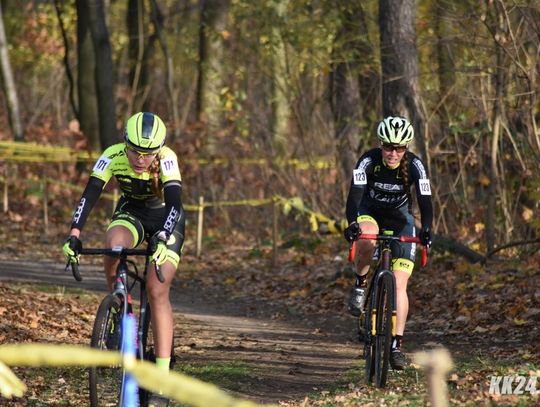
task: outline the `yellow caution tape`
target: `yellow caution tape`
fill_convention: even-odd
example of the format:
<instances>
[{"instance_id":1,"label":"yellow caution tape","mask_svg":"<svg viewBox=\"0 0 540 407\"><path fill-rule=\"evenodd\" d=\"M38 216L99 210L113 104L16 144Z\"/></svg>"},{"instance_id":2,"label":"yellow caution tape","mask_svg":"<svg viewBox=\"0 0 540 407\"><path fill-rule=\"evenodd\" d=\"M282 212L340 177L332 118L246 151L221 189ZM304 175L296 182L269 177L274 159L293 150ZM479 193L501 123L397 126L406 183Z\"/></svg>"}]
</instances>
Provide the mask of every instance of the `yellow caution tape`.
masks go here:
<instances>
[{"instance_id":1,"label":"yellow caution tape","mask_svg":"<svg viewBox=\"0 0 540 407\"><path fill-rule=\"evenodd\" d=\"M14 373L3 363L0 360L0 394L7 398L10 398L14 396L21 397L27 389L26 385L16 377Z\"/></svg>"},{"instance_id":2,"label":"yellow caution tape","mask_svg":"<svg viewBox=\"0 0 540 407\"><path fill-rule=\"evenodd\" d=\"M5 161L18 162L40 163L85 161L90 163L98 159L101 153L97 152L76 150L66 147L39 144L28 142L0 141L0 158ZM295 167L302 170L313 168L318 169L331 169L335 167L334 158L320 157L312 160L287 159L279 158L272 160L261 158L215 158L211 159L199 158L183 158L181 162L190 163L196 163L200 165L207 165L222 166L234 164L251 165L258 165L260 166L272 164L280 167Z\"/></svg>"},{"instance_id":3,"label":"yellow caution tape","mask_svg":"<svg viewBox=\"0 0 540 407\"><path fill-rule=\"evenodd\" d=\"M190 405L203 407L208 406L254 407L262 405L249 401L236 399L216 386L174 371L166 373L152 363L128 358L123 359L119 352L103 351L86 347L71 345L33 344L11 344L0 346L0 392L4 397L21 396L26 388L6 365L17 366L81 366L86 367L122 365L124 369L134 377L140 386L154 392L159 392L167 397Z\"/></svg>"}]
</instances>

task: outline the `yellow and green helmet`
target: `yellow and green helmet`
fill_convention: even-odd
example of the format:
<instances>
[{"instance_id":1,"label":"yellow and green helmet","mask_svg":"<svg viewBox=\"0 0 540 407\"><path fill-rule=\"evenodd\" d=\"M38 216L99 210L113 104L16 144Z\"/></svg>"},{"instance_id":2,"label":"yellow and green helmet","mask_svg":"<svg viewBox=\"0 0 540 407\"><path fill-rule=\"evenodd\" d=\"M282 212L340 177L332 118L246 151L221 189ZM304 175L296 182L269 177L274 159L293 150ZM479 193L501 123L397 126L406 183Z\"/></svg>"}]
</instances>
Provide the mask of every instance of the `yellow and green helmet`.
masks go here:
<instances>
[{"instance_id":1,"label":"yellow and green helmet","mask_svg":"<svg viewBox=\"0 0 540 407\"><path fill-rule=\"evenodd\" d=\"M162 120L155 114L147 112L139 112L130 117L126 124L124 132L124 139L127 146L135 150L145 153L151 153L158 152L164 145L166 137L166 128Z\"/></svg>"}]
</instances>

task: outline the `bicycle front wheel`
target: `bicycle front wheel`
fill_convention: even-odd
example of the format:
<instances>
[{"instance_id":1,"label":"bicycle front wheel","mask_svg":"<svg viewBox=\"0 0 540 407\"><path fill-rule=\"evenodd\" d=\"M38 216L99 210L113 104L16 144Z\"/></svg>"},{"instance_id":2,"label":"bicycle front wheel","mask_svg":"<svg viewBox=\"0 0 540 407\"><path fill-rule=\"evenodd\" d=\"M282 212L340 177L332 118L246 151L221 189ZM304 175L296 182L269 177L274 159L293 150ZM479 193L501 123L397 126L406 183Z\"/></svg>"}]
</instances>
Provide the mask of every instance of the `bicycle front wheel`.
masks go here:
<instances>
[{"instance_id":1,"label":"bicycle front wheel","mask_svg":"<svg viewBox=\"0 0 540 407\"><path fill-rule=\"evenodd\" d=\"M119 350L121 345L121 322L123 314L123 303L119 297L110 293L102 301L99 306L94 324L91 341L91 347L102 350ZM89 381L90 407L109 406L120 406L121 392L123 376L123 370L121 365L115 366L89 368Z\"/></svg>"},{"instance_id":2,"label":"bicycle front wheel","mask_svg":"<svg viewBox=\"0 0 540 407\"><path fill-rule=\"evenodd\" d=\"M142 351L143 359L147 361L155 362L154 339L153 332L151 326L151 309L149 304L147 304L144 318L141 323L142 323L142 334L140 346ZM139 390L139 399L141 407L147 407L149 398L151 393L145 389L141 387Z\"/></svg>"},{"instance_id":3,"label":"bicycle front wheel","mask_svg":"<svg viewBox=\"0 0 540 407\"><path fill-rule=\"evenodd\" d=\"M372 382L374 374L375 344L374 338L372 335L372 316L374 313L373 295L370 293L367 299L367 304L363 315L363 319L359 319L360 323L364 324L363 334L365 367L365 377L368 384Z\"/></svg>"},{"instance_id":4,"label":"bicycle front wheel","mask_svg":"<svg viewBox=\"0 0 540 407\"><path fill-rule=\"evenodd\" d=\"M392 338L392 333L393 317L395 314L395 281L392 272L388 272L383 274L379 280L379 288L377 296L377 311L376 324L375 351L374 359L375 363L375 383L377 387L384 387L386 383L388 372Z\"/></svg>"}]
</instances>

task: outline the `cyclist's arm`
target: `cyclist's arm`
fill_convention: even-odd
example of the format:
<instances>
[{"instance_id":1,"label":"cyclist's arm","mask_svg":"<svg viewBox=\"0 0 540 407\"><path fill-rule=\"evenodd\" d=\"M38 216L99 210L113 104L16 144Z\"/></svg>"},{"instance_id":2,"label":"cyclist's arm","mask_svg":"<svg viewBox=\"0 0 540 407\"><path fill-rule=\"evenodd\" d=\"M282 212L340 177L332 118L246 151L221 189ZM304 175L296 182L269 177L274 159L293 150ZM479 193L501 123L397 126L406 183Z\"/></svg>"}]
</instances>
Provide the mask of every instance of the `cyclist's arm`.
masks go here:
<instances>
[{"instance_id":1,"label":"cyclist's arm","mask_svg":"<svg viewBox=\"0 0 540 407\"><path fill-rule=\"evenodd\" d=\"M353 172L349 191L346 204L346 217L349 224L356 221L358 214L358 210L365 192L367 185L367 179L372 166L373 159L370 155L364 154L357 163Z\"/></svg>"},{"instance_id":2,"label":"cyclist's arm","mask_svg":"<svg viewBox=\"0 0 540 407\"><path fill-rule=\"evenodd\" d=\"M164 184L164 198L166 210L166 217L162 229L164 230L170 235L172 234L177 223L183 213L183 207L181 198L182 188L181 181L170 181Z\"/></svg>"},{"instance_id":3,"label":"cyclist's arm","mask_svg":"<svg viewBox=\"0 0 540 407\"><path fill-rule=\"evenodd\" d=\"M412 159L412 177L414 180L418 205L420 210L422 228L431 228L433 219L433 209L431 195L431 190L430 181L424 166L418 157Z\"/></svg>"},{"instance_id":4,"label":"cyclist's arm","mask_svg":"<svg viewBox=\"0 0 540 407\"><path fill-rule=\"evenodd\" d=\"M183 213L183 209L181 197L182 187L181 175L176 154L169 147L164 147L162 150L162 155L160 160L161 172L161 180L163 184L164 199L166 208L166 213L162 229L170 236L173 232L176 225Z\"/></svg>"},{"instance_id":5,"label":"cyclist's arm","mask_svg":"<svg viewBox=\"0 0 540 407\"><path fill-rule=\"evenodd\" d=\"M79 202L79 203L74 213L71 226L72 232L76 233L75 229L80 232L84 226L88 216L95 204L98 200L105 184L105 181L92 176L90 176L89 180Z\"/></svg>"}]
</instances>

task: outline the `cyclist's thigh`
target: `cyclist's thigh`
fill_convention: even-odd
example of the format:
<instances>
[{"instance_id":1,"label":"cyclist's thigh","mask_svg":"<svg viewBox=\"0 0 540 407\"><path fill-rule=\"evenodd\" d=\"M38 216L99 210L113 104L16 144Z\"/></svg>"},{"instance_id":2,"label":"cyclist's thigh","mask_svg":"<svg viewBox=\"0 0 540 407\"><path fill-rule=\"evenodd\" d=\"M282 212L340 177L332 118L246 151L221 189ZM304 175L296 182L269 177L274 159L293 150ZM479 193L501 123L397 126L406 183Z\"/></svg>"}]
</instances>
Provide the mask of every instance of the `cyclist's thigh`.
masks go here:
<instances>
[{"instance_id":1,"label":"cyclist's thigh","mask_svg":"<svg viewBox=\"0 0 540 407\"><path fill-rule=\"evenodd\" d=\"M416 253L416 243L393 242L392 247L392 253L393 257L392 264L392 269L395 271L402 271L410 276L413 270ZM398 235L405 236L416 236L413 216L409 213L406 205L391 212L386 222L389 227L393 227L394 232Z\"/></svg>"},{"instance_id":2,"label":"cyclist's thigh","mask_svg":"<svg viewBox=\"0 0 540 407\"><path fill-rule=\"evenodd\" d=\"M120 232L126 236L131 236L132 240L131 242L133 247L137 247L144 239L144 228L141 222L137 216L129 210L129 206L119 204L113 215L110 223L107 229L107 241L116 244L120 243L115 241L122 237L112 235Z\"/></svg>"}]
</instances>

